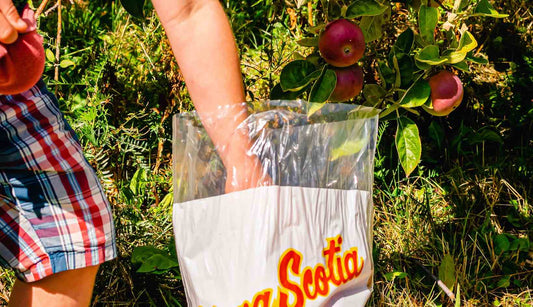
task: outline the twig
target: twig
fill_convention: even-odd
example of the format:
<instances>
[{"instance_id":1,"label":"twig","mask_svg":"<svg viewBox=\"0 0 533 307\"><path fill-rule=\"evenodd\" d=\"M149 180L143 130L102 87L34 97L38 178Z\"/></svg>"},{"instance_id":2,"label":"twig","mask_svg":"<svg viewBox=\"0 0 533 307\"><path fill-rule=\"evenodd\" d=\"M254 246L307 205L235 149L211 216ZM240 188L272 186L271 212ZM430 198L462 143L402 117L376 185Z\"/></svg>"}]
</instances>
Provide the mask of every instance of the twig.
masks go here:
<instances>
[{"instance_id":1,"label":"twig","mask_svg":"<svg viewBox=\"0 0 533 307\"><path fill-rule=\"evenodd\" d=\"M44 12L44 16L47 16L58 7L58 4L57 3L55 4L47 10Z\"/></svg>"},{"instance_id":2,"label":"twig","mask_svg":"<svg viewBox=\"0 0 533 307\"><path fill-rule=\"evenodd\" d=\"M408 258L412 261L425 271L427 275L431 277L446 294L454 303L456 298L454 293L437 277L432 273L423 265L417 260L413 258Z\"/></svg>"},{"instance_id":3,"label":"twig","mask_svg":"<svg viewBox=\"0 0 533 307\"><path fill-rule=\"evenodd\" d=\"M59 72L60 49L61 40L62 20L62 11L61 0L57 0L58 14L58 24L57 28L56 47L56 59L55 70L54 79L56 83L55 88L55 95L57 96L58 92L58 88Z\"/></svg>"},{"instance_id":4,"label":"twig","mask_svg":"<svg viewBox=\"0 0 533 307\"><path fill-rule=\"evenodd\" d=\"M49 0L43 0L40 5L36 11L35 16L38 18L41 14L46 6L48 4Z\"/></svg>"},{"instance_id":5,"label":"twig","mask_svg":"<svg viewBox=\"0 0 533 307\"><path fill-rule=\"evenodd\" d=\"M312 12L313 12L312 2L310 1L308 1L308 22L310 26L314 26L313 16Z\"/></svg>"}]
</instances>

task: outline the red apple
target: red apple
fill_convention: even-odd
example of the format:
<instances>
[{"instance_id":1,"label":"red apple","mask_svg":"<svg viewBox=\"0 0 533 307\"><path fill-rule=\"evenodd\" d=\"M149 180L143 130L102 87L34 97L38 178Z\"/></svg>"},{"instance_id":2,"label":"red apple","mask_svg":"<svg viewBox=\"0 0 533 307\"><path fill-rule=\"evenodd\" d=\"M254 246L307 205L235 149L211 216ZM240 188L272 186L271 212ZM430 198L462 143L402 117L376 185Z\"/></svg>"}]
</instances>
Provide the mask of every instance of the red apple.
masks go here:
<instances>
[{"instance_id":1,"label":"red apple","mask_svg":"<svg viewBox=\"0 0 533 307\"><path fill-rule=\"evenodd\" d=\"M43 72L45 63L45 54L43 46L43 38L35 31L35 21L32 11L26 8L22 16L30 25L29 32L20 34L17 40L12 44L6 45L0 43L0 95L11 95L21 93L29 89L39 81Z\"/></svg>"},{"instance_id":2,"label":"red apple","mask_svg":"<svg viewBox=\"0 0 533 307\"><path fill-rule=\"evenodd\" d=\"M333 102L339 102L346 101L350 100L356 96L361 92L363 85L363 71L358 65L354 65L349 67L343 68L338 68L334 69L337 78L337 82L335 88L330 96L329 100Z\"/></svg>"},{"instance_id":3,"label":"red apple","mask_svg":"<svg viewBox=\"0 0 533 307\"><path fill-rule=\"evenodd\" d=\"M346 19L339 19L329 23L319 37L318 45L320 53L326 62L335 67L346 67L354 65L363 56L365 48L365 43L363 33L358 25Z\"/></svg>"},{"instance_id":4,"label":"red apple","mask_svg":"<svg viewBox=\"0 0 533 307\"><path fill-rule=\"evenodd\" d=\"M432 76L429 80L429 84L431 89L431 94L432 108L424 107L425 110L429 113L436 116L444 116L449 114L458 106L459 106L463 98L463 86L461 81L458 76L448 71L444 70Z\"/></svg>"}]
</instances>

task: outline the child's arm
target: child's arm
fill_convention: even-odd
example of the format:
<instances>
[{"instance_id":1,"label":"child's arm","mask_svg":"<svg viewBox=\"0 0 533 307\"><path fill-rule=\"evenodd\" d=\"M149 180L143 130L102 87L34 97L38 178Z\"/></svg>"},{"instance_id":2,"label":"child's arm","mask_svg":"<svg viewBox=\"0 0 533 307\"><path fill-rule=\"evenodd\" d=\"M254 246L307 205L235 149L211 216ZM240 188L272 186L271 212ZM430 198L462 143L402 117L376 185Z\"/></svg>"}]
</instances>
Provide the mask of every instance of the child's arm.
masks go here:
<instances>
[{"instance_id":1,"label":"child's arm","mask_svg":"<svg viewBox=\"0 0 533 307\"><path fill-rule=\"evenodd\" d=\"M28 25L21 19L14 4L11 0L0 0L0 43L6 44L10 44L15 42L18 37L18 33L23 32L27 29Z\"/></svg>"},{"instance_id":2,"label":"child's arm","mask_svg":"<svg viewBox=\"0 0 533 307\"><path fill-rule=\"evenodd\" d=\"M258 158L247 154L251 146L251 142L246 134L234 133L236 128L247 116L245 107L238 106L245 101L244 90L237 49L229 22L218 0L152 0L155 8L165 29L181 71L184 77L191 97L197 111L208 133L216 146L231 179L226 183L226 192L254 187L261 183L267 183L263 176ZM217 107L226 105L234 105L231 113L214 121L208 121L207 116L217 114Z\"/></svg>"}]
</instances>

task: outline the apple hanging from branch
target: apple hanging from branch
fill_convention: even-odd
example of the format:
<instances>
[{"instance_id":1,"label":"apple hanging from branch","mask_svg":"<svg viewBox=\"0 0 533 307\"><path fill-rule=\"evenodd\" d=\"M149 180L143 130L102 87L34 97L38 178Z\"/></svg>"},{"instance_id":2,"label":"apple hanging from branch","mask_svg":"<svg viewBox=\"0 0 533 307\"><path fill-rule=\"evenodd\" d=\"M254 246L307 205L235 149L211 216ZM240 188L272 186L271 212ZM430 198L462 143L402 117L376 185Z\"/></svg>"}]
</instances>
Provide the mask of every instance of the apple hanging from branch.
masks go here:
<instances>
[{"instance_id":1,"label":"apple hanging from branch","mask_svg":"<svg viewBox=\"0 0 533 307\"><path fill-rule=\"evenodd\" d=\"M431 89L431 106L423 106L426 111L431 114L437 116L445 116L451 113L454 109L458 107L462 101L463 97L463 86L461 81L458 76L447 70L443 70L429 78L429 85Z\"/></svg>"},{"instance_id":2,"label":"apple hanging from branch","mask_svg":"<svg viewBox=\"0 0 533 307\"><path fill-rule=\"evenodd\" d=\"M336 85L329 99L332 102L339 102L346 101L350 100L355 97L361 92L363 85L363 72L362 68L357 65L353 65L348 67L342 68L334 68L337 80Z\"/></svg>"},{"instance_id":3,"label":"apple hanging from branch","mask_svg":"<svg viewBox=\"0 0 533 307\"><path fill-rule=\"evenodd\" d=\"M323 59L329 64L336 67L346 67L354 65L360 60L364 53L365 49L365 42L363 33L360 27L352 21L345 19L337 19L337 20L330 22L320 34L318 42L318 48Z\"/></svg>"}]
</instances>

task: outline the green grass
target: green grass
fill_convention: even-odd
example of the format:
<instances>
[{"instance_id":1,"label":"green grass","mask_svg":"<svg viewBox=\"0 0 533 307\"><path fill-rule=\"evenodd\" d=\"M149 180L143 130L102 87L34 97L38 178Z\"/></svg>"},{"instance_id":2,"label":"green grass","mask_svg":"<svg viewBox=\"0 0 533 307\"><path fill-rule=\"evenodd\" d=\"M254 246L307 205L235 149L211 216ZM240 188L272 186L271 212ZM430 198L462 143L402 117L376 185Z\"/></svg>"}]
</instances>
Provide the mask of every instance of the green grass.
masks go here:
<instances>
[{"instance_id":1,"label":"green grass","mask_svg":"<svg viewBox=\"0 0 533 307\"><path fill-rule=\"evenodd\" d=\"M486 48L491 64L488 68L472 67L473 73L464 76L466 92L462 108L446 118L423 116L419 119L424 155L421 165L406 179L398 163L393 145L395 123L381 122L375 169L374 201L375 209L374 242L375 277L374 289L369 306L454 306L428 273L444 278L453 292L460 286L460 306L533 306L533 214L532 203L533 183L532 102L533 75L532 32L533 18L525 0L501 1L496 3L502 11L515 12L508 20L481 23L474 31ZM102 266L95 285L94 304L116 306L185 306L184 290L178 271L137 273L138 265L131 263L132 252L137 246L152 245L172 256L173 250L171 216L171 115L192 108L186 89L161 27L152 11L145 23L132 20L114 2L99 0L67 4L63 11L62 60L71 60L76 64L60 69L59 80L54 80L53 62L48 62L45 79L52 89L56 87L63 111L79 135L88 159L95 168L111 201L116 224L119 258ZM304 49L295 44L307 22L307 5L296 11L296 27L292 28L286 8L282 3L261 0L256 2L225 1L240 49L248 99L265 99L278 79L280 70L295 52L304 53ZM57 21L56 10L40 19L40 28L45 37L46 47L55 53ZM0 301L7 300L15 276L8 269L0 272ZM391 46L389 40L383 40L371 50L385 50ZM442 135L438 143L429 126L441 129ZM405 28L406 19L394 15L398 28Z\"/></svg>"}]
</instances>

